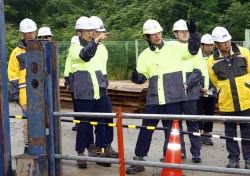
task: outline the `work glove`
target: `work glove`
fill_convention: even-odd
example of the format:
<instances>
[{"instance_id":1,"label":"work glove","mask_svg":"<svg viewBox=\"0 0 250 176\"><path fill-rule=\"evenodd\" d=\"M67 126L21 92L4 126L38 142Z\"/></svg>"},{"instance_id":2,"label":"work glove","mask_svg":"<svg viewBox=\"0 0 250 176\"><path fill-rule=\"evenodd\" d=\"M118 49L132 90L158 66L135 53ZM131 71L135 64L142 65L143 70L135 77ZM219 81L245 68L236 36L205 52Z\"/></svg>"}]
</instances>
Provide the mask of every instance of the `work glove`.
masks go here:
<instances>
[{"instance_id":1,"label":"work glove","mask_svg":"<svg viewBox=\"0 0 250 176\"><path fill-rule=\"evenodd\" d=\"M188 31L191 33L195 33L196 31L196 26L194 21L192 20L189 21L191 22L186 22L187 24Z\"/></svg>"},{"instance_id":2,"label":"work glove","mask_svg":"<svg viewBox=\"0 0 250 176\"><path fill-rule=\"evenodd\" d=\"M130 79L133 83L138 84L143 84L147 79L145 75L141 73L140 72L139 74L135 68L133 72L132 70L132 74Z\"/></svg>"}]
</instances>

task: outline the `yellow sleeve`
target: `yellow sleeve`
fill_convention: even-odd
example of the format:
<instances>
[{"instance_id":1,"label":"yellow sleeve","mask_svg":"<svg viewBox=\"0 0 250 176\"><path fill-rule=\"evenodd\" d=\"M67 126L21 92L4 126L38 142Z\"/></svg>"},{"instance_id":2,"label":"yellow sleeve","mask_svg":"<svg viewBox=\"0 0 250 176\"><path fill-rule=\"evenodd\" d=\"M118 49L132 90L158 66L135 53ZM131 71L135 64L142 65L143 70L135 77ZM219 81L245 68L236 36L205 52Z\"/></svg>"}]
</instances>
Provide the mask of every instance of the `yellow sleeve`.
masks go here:
<instances>
[{"instance_id":1,"label":"yellow sleeve","mask_svg":"<svg viewBox=\"0 0 250 176\"><path fill-rule=\"evenodd\" d=\"M250 73L250 52L247 48L239 47L242 54L246 59L247 61L247 72Z\"/></svg>"},{"instance_id":2,"label":"yellow sleeve","mask_svg":"<svg viewBox=\"0 0 250 176\"><path fill-rule=\"evenodd\" d=\"M10 56L9 62L8 65L8 77L9 81L16 80L20 79L20 69L19 62L16 57L17 53L18 55L17 49L17 48L13 50Z\"/></svg>"},{"instance_id":3,"label":"yellow sleeve","mask_svg":"<svg viewBox=\"0 0 250 176\"><path fill-rule=\"evenodd\" d=\"M71 48L70 46L69 51L68 56L67 56L65 64L64 76L67 77L70 75L68 74L72 72L72 56L71 58L72 54Z\"/></svg>"},{"instance_id":4,"label":"yellow sleeve","mask_svg":"<svg viewBox=\"0 0 250 176\"><path fill-rule=\"evenodd\" d=\"M212 68L214 63L214 59L213 56L210 56L208 60L208 67L209 77L211 81L215 88L216 86L217 88L218 79L214 72L213 68Z\"/></svg>"}]
</instances>

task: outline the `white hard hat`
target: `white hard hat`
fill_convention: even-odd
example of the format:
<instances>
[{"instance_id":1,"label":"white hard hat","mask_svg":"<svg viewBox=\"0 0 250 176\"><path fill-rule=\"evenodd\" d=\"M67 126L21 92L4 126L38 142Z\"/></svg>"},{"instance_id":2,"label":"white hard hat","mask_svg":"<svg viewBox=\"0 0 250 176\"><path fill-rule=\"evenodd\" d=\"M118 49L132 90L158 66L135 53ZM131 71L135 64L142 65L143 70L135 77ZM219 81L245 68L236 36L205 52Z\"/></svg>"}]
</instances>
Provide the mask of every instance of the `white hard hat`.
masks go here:
<instances>
[{"instance_id":1,"label":"white hard hat","mask_svg":"<svg viewBox=\"0 0 250 176\"><path fill-rule=\"evenodd\" d=\"M80 43L79 38L79 36L73 36L71 39L71 44L75 44Z\"/></svg>"},{"instance_id":2,"label":"white hard hat","mask_svg":"<svg viewBox=\"0 0 250 176\"><path fill-rule=\"evenodd\" d=\"M210 34L206 34L202 36L201 39L201 43L206 44L214 44L214 40L213 42L212 37Z\"/></svg>"},{"instance_id":3,"label":"white hard hat","mask_svg":"<svg viewBox=\"0 0 250 176\"><path fill-rule=\"evenodd\" d=\"M155 20L150 19L146 21L143 26L143 34L153 34L163 31L163 29L160 25L156 20Z\"/></svg>"},{"instance_id":4,"label":"white hard hat","mask_svg":"<svg viewBox=\"0 0 250 176\"><path fill-rule=\"evenodd\" d=\"M35 22L33 20L26 18L20 22L19 31L25 33L31 32L35 32L37 30L37 26Z\"/></svg>"},{"instance_id":5,"label":"white hard hat","mask_svg":"<svg viewBox=\"0 0 250 176\"><path fill-rule=\"evenodd\" d=\"M105 31L106 29L105 30L103 22L99 17L95 16L91 16L90 19L92 22L94 26L94 29L97 31Z\"/></svg>"},{"instance_id":6,"label":"white hard hat","mask_svg":"<svg viewBox=\"0 0 250 176\"><path fill-rule=\"evenodd\" d=\"M212 38L214 42L225 42L231 40L232 38L228 31L223 27L215 27L213 31L212 32Z\"/></svg>"},{"instance_id":7,"label":"white hard hat","mask_svg":"<svg viewBox=\"0 0 250 176\"><path fill-rule=\"evenodd\" d=\"M184 30L188 30L187 25L185 20L179 19L181 20L176 21L173 26L173 31Z\"/></svg>"},{"instance_id":8,"label":"white hard hat","mask_svg":"<svg viewBox=\"0 0 250 176\"><path fill-rule=\"evenodd\" d=\"M49 27L41 27L38 31L38 37L45 36L53 36Z\"/></svg>"},{"instance_id":9,"label":"white hard hat","mask_svg":"<svg viewBox=\"0 0 250 176\"><path fill-rule=\"evenodd\" d=\"M77 20L75 25L75 29L94 29L94 25L93 25L91 20L89 20L91 19L85 16L83 16L81 17Z\"/></svg>"}]
</instances>

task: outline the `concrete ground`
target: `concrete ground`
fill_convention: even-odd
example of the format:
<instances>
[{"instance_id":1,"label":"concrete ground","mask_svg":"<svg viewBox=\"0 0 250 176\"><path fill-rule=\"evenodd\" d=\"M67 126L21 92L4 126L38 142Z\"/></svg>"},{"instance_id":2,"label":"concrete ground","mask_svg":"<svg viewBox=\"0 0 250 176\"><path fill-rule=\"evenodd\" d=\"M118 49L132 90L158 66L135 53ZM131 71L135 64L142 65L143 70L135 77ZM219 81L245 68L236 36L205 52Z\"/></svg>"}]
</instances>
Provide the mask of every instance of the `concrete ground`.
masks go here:
<instances>
[{"instance_id":1,"label":"concrete ground","mask_svg":"<svg viewBox=\"0 0 250 176\"><path fill-rule=\"evenodd\" d=\"M99 175L106 176L119 176L119 168L118 164L112 164L112 166L107 168L102 167L94 163L88 162L88 169L78 169L76 165L76 161L68 160L63 160L63 175L66 176L95 176ZM213 139L215 145L211 146L202 145L201 156L203 162L195 165L208 166L225 167L228 161L227 157L227 153L225 145L225 140L221 139ZM15 156L23 154L22 128L22 120L16 119L10 119L11 131L11 141L12 165L13 169L15 169L16 163ZM62 130L62 154L72 155L76 156L76 152L74 150L75 146L75 142L76 132L71 130L73 126L73 123L61 122ZM146 159L147 161L151 161L158 162L162 155L162 147L164 140L164 136L162 131L154 131L153 137L150 150ZM134 155L134 150L139 130L135 129L131 129L123 128L124 138L125 159L131 159ZM183 175L188 176L226 176L230 175L237 176L234 174L225 174L209 172L205 172L191 171L183 170ZM146 167L146 171L136 174L136 176L151 176L160 174L162 169L153 167ZM183 164L187 164L194 165L191 161L191 155L189 151L190 146L190 142L187 135L185 137L187 154L187 158L183 160ZM224 127L222 123L214 123L214 129L213 134L217 134L224 135ZM19 107L13 103L10 103L10 115L22 115ZM122 124L130 124L141 125L141 120L137 120L125 119ZM114 141L112 145L115 150L117 149L116 127L115 130L115 136ZM240 164L241 168L244 168L244 162L241 158ZM61 111L68 111L70 110L64 109Z\"/></svg>"}]
</instances>

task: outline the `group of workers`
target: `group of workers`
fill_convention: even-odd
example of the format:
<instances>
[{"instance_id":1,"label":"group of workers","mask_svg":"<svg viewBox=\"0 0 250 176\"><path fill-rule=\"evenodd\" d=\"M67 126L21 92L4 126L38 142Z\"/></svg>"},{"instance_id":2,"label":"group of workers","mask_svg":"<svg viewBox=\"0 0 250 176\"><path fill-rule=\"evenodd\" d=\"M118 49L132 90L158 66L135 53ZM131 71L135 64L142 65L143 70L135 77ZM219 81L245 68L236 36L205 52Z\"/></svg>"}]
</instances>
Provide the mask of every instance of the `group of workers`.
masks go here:
<instances>
[{"instance_id":1,"label":"group of workers","mask_svg":"<svg viewBox=\"0 0 250 176\"><path fill-rule=\"evenodd\" d=\"M213 115L217 96L220 113L224 116L250 116L250 110L250 51L231 42L231 36L225 27L215 27L211 34L204 34L201 39L193 21L187 22L179 19L173 26L173 33L177 40L167 42L163 40L162 33L163 29L157 20L149 19L143 24L143 35L149 46L139 56L136 69L132 72L131 81L136 84L142 84L149 80L149 85L147 91L144 113L151 114ZM109 33L105 30L103 22L98 16L87 17L83 16L76 21L75 30L76 35L72 37L64 72L66 90L71 92L74 105L74 112L112 112L112 106L107 89L109 83L107 73L108 52L102 41L106 39ZM35 22L27 18L21 21L19 30L23 37L18 46L11 54L8 67L8 76L10 84L10 96L19 103L25 116L27 112L26 87L26 48L30 40L35 40L37 27ZM77 127L75 150L79 156L84 156L86 148L90 157L107 157L118 158L118 154L111 146L114 136L112 127L96 125L94 138L93 126L87 123L79 123ZM152 136L154 131L141 128L136 143L134 160L144 161L149 151ZM201 137L188 133L191 145L192 162L201 163L201 144L213 145L211 138L205 135ZM239 161L240 151L238 142L231 139L226 139L229 163L225 167L232 168L240 168ZM205 134L212 132L213 126L213 121L195 121L186 119L186 123L188 132L201 132ZM242 140L242 150L246 169L250 169L250 141ZM225 122L225 136L237 137L237 122ZM38 33L38 39L51 41L52 33L48 27L41 27ZM242 138L250 139L250 124L239 122ZM126 168L126 174L135 174L145 170L144 166L132 165ZM113 123L113 119L107 118L92 118L84 117L79 119L88 122L93 120L102 123ZM171 130L164 130L165 138L163 146L163 158L165 155ZM28 150L27 122L24 122L23 133L26 153ZM142 126L157 126L159 120L143 119ZM186 159L186 153L184 137L181 132L181 158ZM87 168L87 161L77 160L77 166L83 169ZM171 129L172 120L162 120L162 126ZM110 167L112 163L102 162L97 162L100 166ZM180 130L183 130L182 121L179 121Z\"/></svg>"}]
</instances>

